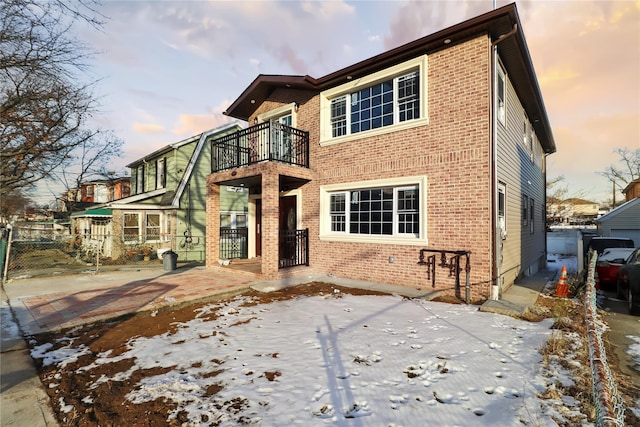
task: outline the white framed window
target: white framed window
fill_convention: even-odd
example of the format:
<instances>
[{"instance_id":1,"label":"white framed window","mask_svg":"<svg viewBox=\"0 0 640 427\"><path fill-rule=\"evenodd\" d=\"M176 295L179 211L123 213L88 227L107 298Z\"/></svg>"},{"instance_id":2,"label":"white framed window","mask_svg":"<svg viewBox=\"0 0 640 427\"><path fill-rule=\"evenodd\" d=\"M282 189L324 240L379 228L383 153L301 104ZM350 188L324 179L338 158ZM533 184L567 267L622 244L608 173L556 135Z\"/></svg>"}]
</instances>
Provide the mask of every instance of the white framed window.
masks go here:
<instances>
[{"instance_id":1,"label":"white framed window","mask_svg":"<svg viewBox=\"0 0 640 427\"><path fill-rule=\"evenodd\" d=\"M226 212L220 212L220 227L223 228L230 229L247 228L247 214L244 212L237 212L230 211Z\"/></svg>"},{"instance_id":2,"label":"white framed window","mask_svg":"<svg viewBox=\"0 0 640 427\"><path fill-rule=\"evenodd\" d=\"M506 126L506 80L504 71L500 65L497 68L496 79L496 112L498 120L501 124Z\"/></svg>"},{"instance_id":3,"label":"white framed window","mask_svg":"<svg viewBox=\"0 0 640 427\"><path fill-rule=\"evenodd\" d=\"M123 239L125 243L139 243L141 240L141 236L140 231L141 227L140 220L140 213L123 213Z\"/></svg>"},{"instance_id":4,"label":"white framed window","mask_svg":"<svg viewBox=\"0 0 640 427\"><path fill-rule=\"evenodd\" d=\"M161 189L165 188L166 184L166 158L161 158L156 161L156 189Z\"/></svg>"},{"instance_id":5,"label":"white framed window","mask_svg":"<svg viewBox=\"0 0 640 427\"><path fill-rule=\"evenodd\" d=\"M499 230L502 239L505 239L507 237L506 218L506 185L500 181L498 184L498 203L497 210L498 218L497 218Z\"/></svg>"},{"instance_id":6,"label":"white framed window","mask_svg":"<svg viewBox=\"0 0 640 427\"><path fill-rule=\"evenodd\" d=\"M139 194L144 193L144 165L142 164L136 168L136 194Z\"/></svg>"},{"instance_id":7,"label":"white framed window","mask_svg":"<svg viewBox=\"0 0 640 427\"><path fill-rule=\"evenodd\" d=\"M145 223L144 234L145 242L156 242L160 241L161 231L161 213L151 213L147 212L145 216Z\"/></svg>"},{"instance_id":8,"label":"white framed window","mask_svg":"<svg viewBox=\"0 0 640 427\"><path fill-rule=\"evenodd\" d=\"M426 240L426 177L418 176L357 182L345 184L337 184L322 186L320 190L321 216L321 239L326 240L380 243L424 244Z\"/></svg>"},{"instance_id":9,"label":"white framed window","mask_svg":"<svg viewBox=\"0 0 640 427\"><path fill-rule=\"evenodd\" d=\"M425 55L362 78L359 78L321 93L320 101L321 105L320 118L321 128L320 145L328 145L364 136L368 136L426 124L427 120L426 80L427 72L427 56Z\"/></svg>"},{"instance_id":10,"label":"white framed window","mask_svg":"<svg viewBox=\"0 0 640 427\"><path fill-rule=\"evenodd\" d=\"M123 239L126 244L149 242L159 242L163 233L163 215L159 212L148 212L144 213L138 212L125 212L123 215ZM167 238L165 234L165 240ZM166 219L165 226L166 228Z\"/></svg>"}]
</instances>

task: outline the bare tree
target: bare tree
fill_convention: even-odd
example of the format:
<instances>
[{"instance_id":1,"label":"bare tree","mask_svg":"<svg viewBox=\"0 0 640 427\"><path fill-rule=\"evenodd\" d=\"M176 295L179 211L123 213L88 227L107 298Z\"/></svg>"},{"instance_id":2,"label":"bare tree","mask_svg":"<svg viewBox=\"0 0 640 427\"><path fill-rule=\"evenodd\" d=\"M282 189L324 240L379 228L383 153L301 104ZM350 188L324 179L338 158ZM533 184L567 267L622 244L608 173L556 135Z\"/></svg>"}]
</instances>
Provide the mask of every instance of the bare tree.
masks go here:
<instances>
[{"instance_id":1,"label":"bare tree","mask_svg":"<svg viewBox=\"0 0 640 427\"><path fill-rule=\"evenodd\" d=\"M51 175L56 169L68 167L70 161L78 156L73 153L92 141L101 131L87 129L87 121L96 111L97 103L91 91L94 82L80 83L90 54L86 46L71 34L72 25L80 19L97 27L101 25L92 0L78 1L53 0L49 1L27 0L0 0L0 196L4 197L12 192L28 190L37 182Z\"/></svg>"},{"instance_id":2,"label":"bare tree","mask_svg":"<svg viewBox=\"0 0 640 427\"><path fill-rule=\"evenodd\" d=\"M631 181L640 178L640 148L633 150L626 147L621 148L616 148L613 152L619 155L619 160L617 165L611 165L601 172L598 173L605 177L615 185L615 187L621 190L625 188Z\"/></svg>"},{"instance_id":3,"label":"bare tree","mask_svg":"<svg viewBox=\"0 0 640 427\"><path fill-rule=\"evenodd\" d=\"M110 132L96 132L83 139L82 143L73 150L70 156L64 161L69 167L59 168L51 173L48 180L62 184L65 189L65 196L62 201L66 206L67 212L73 212L81 185L89 180L102 179L111 179L111 173L105 165L112 159L121 155L123 142Z\"/></svg>"}]
</instances>

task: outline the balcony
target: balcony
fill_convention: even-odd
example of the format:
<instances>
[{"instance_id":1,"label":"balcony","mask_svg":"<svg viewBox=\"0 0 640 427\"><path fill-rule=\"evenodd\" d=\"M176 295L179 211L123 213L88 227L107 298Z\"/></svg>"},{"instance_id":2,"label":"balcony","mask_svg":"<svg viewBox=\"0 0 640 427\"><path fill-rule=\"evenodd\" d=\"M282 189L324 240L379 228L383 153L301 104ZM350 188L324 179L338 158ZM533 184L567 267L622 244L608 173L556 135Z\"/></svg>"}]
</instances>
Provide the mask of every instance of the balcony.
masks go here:
<instances>
[{"instance_id":1,"label":"balcony","mask_svg":"<svg viewBox=\"0 0 640 427\"><path fill-rule=\"evenodd\" d=\"M309 168L309 133L289 126L274 122L266 122L230 134L212 141L212 172L217 172L243 166L247 166L265 161L274 161Z\"/></svg>"}]
</instances>

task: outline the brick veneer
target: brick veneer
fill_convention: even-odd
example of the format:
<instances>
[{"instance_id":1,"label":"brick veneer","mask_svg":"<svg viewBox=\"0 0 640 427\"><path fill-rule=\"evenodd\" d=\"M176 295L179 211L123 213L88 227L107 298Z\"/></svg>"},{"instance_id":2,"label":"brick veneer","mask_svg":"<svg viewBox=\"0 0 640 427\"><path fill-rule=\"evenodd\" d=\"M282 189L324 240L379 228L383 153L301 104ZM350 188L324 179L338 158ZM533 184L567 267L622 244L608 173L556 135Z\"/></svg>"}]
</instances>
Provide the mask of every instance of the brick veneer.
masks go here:
<instances>
[{"instance_id":1,"label":"brick veneer","mask_svg":"<svg viewBox=\"0 0 640 427\"><path fill-rule=\"evenodd\" d=\"M490 101L489 95L490 45L488 37L479 37L429 55L427 87L428 125L322 147L319 143L320 99L317 93L287 89L276 90L256 111L250 120L262 113L291 102L299 103L296 127L310 132L310 170L280 165L252 166L252 174L262 173L263 220L262 269L268 279L299 272L328 274L355 279L427 288L426 268L417 264L420 248L471 251L471 278L473 299L488 298L491 281L491 208ZM320 240L319 198L322 185L386 178L423 175L427 177L427 200L421 200L421 209L426 209L428 246L334 242ZM309 181L300 186L302 198L303 227L310 230L310 266L277 272L278 178L280 174L294 176L299 174ZM207 265L217 264L219 217L219 190L216 183L231 178L231 170L210 176L207 195ZM436 288L453 292L453 278L448 276L448 269L436 268ZM464 270L460 276L464 287Z\"/></svg>"}]
</instances>

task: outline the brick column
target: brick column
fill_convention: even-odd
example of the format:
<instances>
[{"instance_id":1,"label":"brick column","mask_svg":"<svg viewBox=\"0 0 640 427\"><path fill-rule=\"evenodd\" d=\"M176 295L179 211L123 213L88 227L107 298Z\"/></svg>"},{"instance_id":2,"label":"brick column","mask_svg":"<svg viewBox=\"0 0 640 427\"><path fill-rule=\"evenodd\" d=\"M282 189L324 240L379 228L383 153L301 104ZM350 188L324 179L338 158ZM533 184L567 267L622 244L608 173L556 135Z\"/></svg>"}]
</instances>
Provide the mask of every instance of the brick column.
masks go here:
<instances>
[{"instance_id":1,"label":"brick column","mask_svg":"<svg viewBox=\"0 0 640 427\"><path fill-rule=\"evenodd\" d=\"M267 280L273 280L277 278L278 274L279 244L278 245L279 213L279 177L277 172L272 170L267 170L262 175L262 272Z\"/></svg>"},{"instance_id":2,"label":"brick column","mask_svg":"<svg viewBox=\"0 0 640 427\"><path fill-rule=\"evenodd\" d=\"M206 207L206 267L211 268L218 265L220 241L220 186L214 183L208 182L207 186Z\"/></svg>"}]
</instances>

